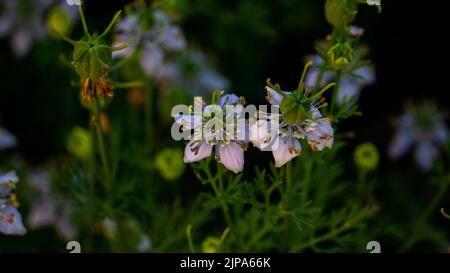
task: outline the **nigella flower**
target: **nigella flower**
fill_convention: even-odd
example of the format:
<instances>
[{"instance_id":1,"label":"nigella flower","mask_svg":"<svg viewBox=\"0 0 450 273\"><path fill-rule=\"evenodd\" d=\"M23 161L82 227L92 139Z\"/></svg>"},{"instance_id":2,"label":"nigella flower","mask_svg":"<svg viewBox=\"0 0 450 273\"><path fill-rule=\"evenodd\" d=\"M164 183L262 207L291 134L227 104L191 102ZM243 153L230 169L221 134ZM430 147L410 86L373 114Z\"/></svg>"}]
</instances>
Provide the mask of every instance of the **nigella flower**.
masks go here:
<instances>
[{"instance_id":1,"label":"nigella flower","mask_svg":"<svg viewBox=\"0 0 450 273\"><path fill-rule=\"evenodd\" d=\"M275 167L281 167L289 161L300 155L301 151L300 139L305 139L313 151L321 151L325 148L332 148L334 140L334 131L331 125L331 119L327 117L323 117L319 110L318 101L313 98L308 100L308 91L303 95L306 103L306 109L302 106L305 112L301 112L302 110L287 111L287 109L298 106L293 98L296 92L275 91L271 86L266 86L268 102L273 106L280 108L282 112L281 115L267 114L260 113L260 118L256 123L251 126L250 133L252 142L256 148L267 150L272 150L275 161ZM275 117L279 123L278 128L271 125L269 121ZM292 107L287 106L288 102ZM271 147L266 147L270 143ZM293 102L289 103L290 99Z\"/></svg>"},{"instance_id":2,"label":"nigella flower","mask_svg":"<svg viewBox=\"0 0 450 273\"><path fill-rule=\"evenodd\" d=\"M19 180L17 174L13 171L11 171L0 175L0 233L8 235L23 235L27 232L24 226L21 215L18 210L19 204L16 198L16 195L11 192L15 187Z\"/></svg>"},{"instance_id":3,"label":"nigella flower","mask_svg":"<svg viewBox=\"0 0 450 273\"><path fill-rule=\"evenodd\" d=\"M243 111L244 98L233 94L229 95L224 95L220 92L218 104L214 104L206 106L201 97L194 98L194 112L190 115L179 115L174 117L176 123L181 125L183 131L189 130L193 130L194 132L185 148L184 157L184 162L189 163L196 162L211 156L214 146L216 159L228 169L235 173L243 172L244 162L244 152L246 141L246 127L244 123L239 123L238 120ZM197 107L200 111L196 111ZM225 124L223 119L226 120Z\"/></svg>"},{"instance_id":4,"label":"nigella flower","mask_svg":"<svg viewBox=\"0 0 450 273\"><path fill-rule=\"evenodd\" d=\"M178 58L168 61L161 65L154 75L156 83L161 90L166 90L173 86L176 86L188 91L191 95L200 96L210 90L223 90L228 88L229 84L228 80L216 71L213 68L209 62L207 57L202 52L194 50L188 50L183 52Z\"/></svg>"},{"instance_id":5,"label":"nigella flower","mask_svg":"<svg viewBox=\"0 0 450 273\"><path fill-rule=\"evenodd\" d=\"M137 13L126 16L115 28L119 33L115 42L116 43L126 42L134 38L137 42L125 50L113 54L114 57L123 57L133 52L136 48L140 47L140 63L144 71L150 76L155 76L159 68L164 62L166 55L172 52L178 52L186 48L186 41L180 28L172 23L170 19L166 14L159 10L153 11L153 19L152 26L147 30L142 24L140 13Z\"/></svg>"},{"instance_id":6,"label":"nigella flower","mask_svg":"<svg viewBox=\"0 0 450 273\"><path fill-rule=\"evenodd\" d=\"M16 138L12 133L7 130L3 128L0 128L0 150L4 150L12 148L16 146L17 142Z\"/></svg>"},{"instance_id":7,"label":"nigella flower","mask_svg":"<svg viewBox=\"0 0 450 273\"><path fill-rule=\"evenodd\" d=\"M33 43L43 38L47 34L45 23L45 14L48 8L50 7L54 0L0 0L0 37L10 36L10 40L11 46L17 57L22 57L28 53Z\"/></svg>"},{"instance_id":8,"label":"nigella flower","mask_svg":"<svg viewBox=\"0 0 450 273\"><path fill-rule=\"evenodd\" d=\"M359 97L360 90L366 86L375 83L375 76L373 68L369 65L365 65L352 70L352 64L349 69L342 72L339 86L337 90L337 103L341 105L345 102L349 102ZM312 55L307 58L316 64L316 67L311 68L306 77L305 81L306 87L312 87L321 86L333 80L336 80L336 75L334 72L330 71L321 72L321 67L324 63L322 58L317 55ZM354 57L353 66L361 59L358 56Z\"/></svg>"},{"instance_id":9,"label":"nigella flower","mask_svg":"<svg viewBox=\"0 0 450 273\"><path fill-rule=\"evenodd\" d=\"M407 110L397 121L397 129L391 142L388 149L388 154L392 159L396 159L406 154L411 147L415 146L414 158L419 168L425 171L430 170L438 154L438 148L444 144L448 139L448 129L441 115L437 110L434 104L427 102L417 106L410 106Z\"/></svg>"}]
</instances>

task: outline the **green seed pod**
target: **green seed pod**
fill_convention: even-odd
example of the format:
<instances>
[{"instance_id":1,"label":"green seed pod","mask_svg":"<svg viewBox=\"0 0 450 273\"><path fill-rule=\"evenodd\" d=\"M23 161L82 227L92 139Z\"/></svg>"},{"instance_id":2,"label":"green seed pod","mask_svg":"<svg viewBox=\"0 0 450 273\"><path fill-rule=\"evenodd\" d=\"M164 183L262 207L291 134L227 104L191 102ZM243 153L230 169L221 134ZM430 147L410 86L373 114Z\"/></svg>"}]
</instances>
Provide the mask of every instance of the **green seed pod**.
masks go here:
<instances>
[{"instance_id":1,"label":"green seed pod","mask_svg":"<svg viewBox=\"0 0 450 273\"><path fill-rule=\"evenodd\" d=\"M91 40L86 36L81 39L82 40L74 42L73 63L76 71L82 79L97 79L107 74L112 61L112 49L103 39L99 39Z\"/></svg>"},{"instance_id":2,"label":"green seed pod","mask_svg":"<svg viewBox=\"0 0 450 273\"><path fill-rule=\"evenodd\" d=\"M283 118L287 123L292 124L299 124L303 122L307 117L307 114L304 107L298 102L294 96L290 95L291 96L285 96L282 101L280 105L280 109L283 115Z\"/></svg>"},{"instance_id":3,"label":"green seed pod","mask_svg":"<svg viewBox=\"0 0 450 273\"><path fill-rule=\"evenodd\" d=\"M183 161L183 154L181 150L177 148L166 148L157 154L155 160L155 167L163 178L168 181L172 181L176 180L181 177L185 169L185 165Z\"/></svg>"},{"instance_id":4,"label":"green seed pod","mask_svg":"<svg viewBox=\"0 0 450 273\"><path fill-rule=\"evenodd\" d=\"M67 140L67 148L70 154L82 160L86 160L91 158L93 149L92 140L92 136L89 130L79 127L75 127L71 132Z\"/></svg>"},{"instance_id":5,"label":"green seed pod","mask_svg":"<svg viewBox=\"0 0 450 273\"><path fill-rule=\"evenodd\" d=\"M218 237L210 236L211 237L207 237L202 243L202 252L205 253L216 253L219 247L220 247L221 241Z\"/></svg>"},{"instance_id":6,"label":"green seed pod","mask_svg":"<svg viewBox=\"0 0 450 273\"><path fill-rule=\"evenodd\" d=\"M354 52L350 44L346 42L344 43L337 43L330 48L327 53L330 61L331 66L335 69L342 69L346 67L352 62L353 58L353 52Z\"/></svg>"},{"instance_id":7,"label":"green seed pod","mask_svg":"<svg viewBox=\"0 0 450 273\"><path fill-rule=\"evenodd\" d=\"M70 31L71 31L73 27L73 23L67 10L61 8L57 6L51 9L47 18L47 26L49 30L55 30L59 33L63 35L68 35ZM50 32L51 34L56 36L54 32Z\"/></svg>"},{"instance_id":8,"label":"green seed pod","mask_svg":"<svg viewBox=\"0 0 450 273\"><path fill-rule=\"evenodd\" d=\"M357 147L354 153L354 160L357 167L363 170L370 171L372 171L376 169L378 165L379 161L379 153L377 147L371 143L363 143Z\"/></svg>"},{"instance_id":9,"label":"green seed pod","mask_svg":"<svg viewBox=\"0 0 450 273\"><path fill-rule=\"evenodd\" d=\"M327 21L332 25L337 28L342 26L351 24L354 20L357 13L357 7L358 3L353 0L327 0L325 6L325 13Z\"/></svg>"}]
</instances>

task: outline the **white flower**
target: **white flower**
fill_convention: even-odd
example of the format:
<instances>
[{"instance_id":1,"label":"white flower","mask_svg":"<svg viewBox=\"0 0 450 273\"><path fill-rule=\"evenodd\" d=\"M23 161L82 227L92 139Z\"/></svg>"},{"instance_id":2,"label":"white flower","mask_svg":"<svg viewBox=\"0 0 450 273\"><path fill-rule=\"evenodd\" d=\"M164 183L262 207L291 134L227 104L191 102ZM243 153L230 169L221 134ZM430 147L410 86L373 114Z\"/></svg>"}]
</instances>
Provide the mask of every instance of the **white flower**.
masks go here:
<instances>
[{"instance_id":1,"label":"white flower","mask_svg":"<svg viewBox=\"0 0 450 273\"><path fill-rule=\"evenodd\" d=\"M254 146L262 150L272 150L273 156L275 160L275 167L279 168L294 158L300 155L301 149L300 139L305 139L308 143L313 151L321 151L325 148L332 148L334 137L334 131L331 125L331 120L327 117L323 117L317 107L315 106L316 102L312 102L308 111L311 118L304 121L298 124L289 124L283 120L283 115L280 116L280 122L278 128L274 129L270 121L259 119L250 129L250 137ZM280 107L283 98L280 94L267 85L267 100L274 106ZM272 120L274 116L266 114L265 118ZM288 96L293 94L290 92L283 92Z\"/></svg>"},{"instance_id":2,"label":"white flower","mask_svg":"<svg viewBox=\"0 0 450 273\"><path fill-rule=\"evenodd\" d=\"M73 5L80 6L81 4L81 0L66 0L67 4L70 6L75 6Z\"/></svg>"},{"instance_id":3,"label":"white flower","mask_svg":"<svg viewBox=\"0 0 450 273\"><path fill-rule=\"evenodd\" d=\"M185 115L175 116L175 122L183 126L182 130L194 130L192 138L185 147L184 160L185 163L191 163L199 161L208 157L212 154L215 145L215 155L218 161L234 173L238 173L243 171L244 163L244 141L241 141L239 135L241 134L240 127L231 122L231 124L225 123L222 128L208 127L208 124L216 118L209 115L213 110L208 106L204 108L205 117L196 113L192 115ZM226 95L221 97L218 105L210 105L221 109L227 115L225 120L233 119L239 115L238 110L232 111L227 111L227 107L233 107L240 104L240 98L234 94Z\"/></svg>"}]
</instances>

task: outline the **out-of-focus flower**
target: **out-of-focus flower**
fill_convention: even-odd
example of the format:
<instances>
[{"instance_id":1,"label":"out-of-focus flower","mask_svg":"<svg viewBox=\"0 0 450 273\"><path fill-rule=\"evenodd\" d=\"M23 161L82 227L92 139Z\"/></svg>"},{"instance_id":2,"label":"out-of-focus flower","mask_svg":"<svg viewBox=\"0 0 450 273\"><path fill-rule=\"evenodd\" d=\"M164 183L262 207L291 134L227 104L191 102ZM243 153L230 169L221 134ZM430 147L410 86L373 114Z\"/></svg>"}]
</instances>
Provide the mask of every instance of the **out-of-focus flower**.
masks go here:
<instances>
[{"instance_id":1,"label":"out-of-focus flower","mask_svg":"<svg viewBox=\"0 0 450 273\"><path fill-rule=\"evenodd\" d=\"M412 105L408 107L406 113L401 116L397 121L397 129L388 149L388 154L392 159L396 159L404 155L411 147L415 146L414 158L419 167L424 171L430 170L438 153L438 148L448 141L448 129L441 114L438 111L435 105L430 102L426 102L418 105Z\"/></svg>"},{"instance_id":2,"label":"out-of-focus flower","mask_svg":"<svg viewBox=\"0 0 450 273\"><path fill-rule=\"evenodd\" d=\"M244 99L233 94L229 95L225 95L219 94L220 98L218 104L214 104L206 107L204 102L200 96L193 99L196 106L202 109L202 114L195 113L192 115L183 115L175 116L175 122L183 126L181 130L194 130L194 134L189 142L186 146L184 154L184 162L187 163L197 162L210 156L215 145L215 155L218 161L228 169L235 173L243 171L244 163L244 151L245 143L240 138L246 129L235 122L237 117L243 111L243 107L234 107L243 105ZM223 123L224 113L231 116L226 117L227 123ZM217 126L217 128L206 124L219 124L223 126ZM213 114L221 111L222 114L215 115ZM227 108L235 110L227 112ZM231 121L229 125L227 121Z\"/></svg>"},{"instance_id":3,"label":"out-of-focus flower","mask_svg":"<svg viewBox=\"0 0 450 273\"><path fill-rule=\"evenodd\" d=\"M355 163L360 169L368 171L372 171L376 169L378 165L379 161L379 155L377 147L371 143L363 143L357 147L354 153L354 161Z\"/></svg>"},{"instance_id":4,"label":"out-of-focus flower","mask_svg":"<svg viewBox=\"0 0 450 273\"><path fill-rule=\"evenodd\" d=\"M16 198L16 195L11 192L15 187L19 180L17 174L13 171L11 171L0 175L0 233L8 235L23 235L27 233L26 229L23 224L22 218L20 213L18 210L19 206L20 206Z\"/></svg>"},{"instance_id":5,"label":"out-of-focus flower","mask_svg":"<svg viewBox=\"0 0 450 273\"><path fill-rule=\"evenodd\" d=\"M0 150L4 150L12 148L16 146L17 142L16 137L6 129L0 128Z\"/></svg>"},{"instance_id":6,"label":"out-of-focus flower","mask_svg":"<svg viewBox=\"0 0 450 273\"><path fill-rule=\"evenodd\" d=\"M115 40L115 45L130 40L134 38L138 39L136 43L123 51L113 53L113 57L118 58L128 56L137 49L139 56L139 61L144 72L154 80L160 90L164 91L169 89L174 85L185 89L192 95L200 95L212 90L225 90L228 86L228 81L211 67L205 55L198 51L192 50L186 50L187 44L182 30L171 21L170 17L160 10L155 10L153 13L153 25L149 28L145 28L140 19L140 13L136 12L125 17L115 28L119 33Z\"/></svg>"},{"instance_id":7,"label":"out-of-focus flower","mask_svg":"<svg viewBox=\"0 0 450 273\"><path fill-rule=\"evenodd\" d=\"M181 150L177 148L166 148L158 153L155 158L155 167L159 172L164 179L169 181L173 181L178 179L184 172L185 166L183 162L183 154Z\"/></svg>"},{"instance_id":8,"label":"out-of-focus flower","mask_svg":"<svg viewBox=\"0 0 450 273\"><path fill-rule=\"evenodd\" d=\"M93 149L93 142L92 144L93 139L90 131L80 127L75 127L71 132L67 140L67 148L70 153L76 157L82 160L87 160L91 158Z\"/></svg>"},{"instance_id":9,"label":"out-of-focus flower","mask_svg":"<svg viewBox=\"0 0 450 273\"><path fill-rule=\"evenodd\" d=\"M134 14L126 16L116 27L116 29L119 33L116 39L115 44L126 42L134 38L136 39L136 43L125 50L120 51L113 54L114 57L122 57L128 54L138 47L140 47L140 63L144 71L150 76L154 76L157 71L164 61L166 54L183 50L186 46L186 41L180 28L172 23L170 19L166 14L159 10L155 10L153 14L153 25L148 29L142 27L139 14Z\"/></svg>"},{"instance_id":10,"label":"out-of-focus flower","mask_svg":"<svg viewBox=\"0 0 450 273\"><path fill-rule=\"evenodd\" d=\"M342 72L339 86L337 92L337 103L341 104L345 102L359 97L360 90L366 86L375 83L375 75L373 67L369 65L365 65L356 69ZM317 54L307 57L317 65L309 70L304 83L309 87L322 86L330 81L335 80L336 74L330 71L322 72L320 67L323 65L323 60ZM362 59L357 53L353 60L353 64L355 64ZM349 65L350 69L354 65Z\"/></svg>"},{"instance_id":11,"label":"out-of-focus flower","mask_svg":"<svg viewBox=\"0 0 450 273\"><path fill-rule=\"evenodd\" d=\"M72 220L73 206L71 202L67 199L54 192L51 187L51 175L48 171L42 170L35 170L29 174L28 178L32 191L31 193L32 207L28 217L27 221L31 229L36 229L44 227L54 226L61 237L67 240L75 239L78 234L77 228L73 225Z\"/></svg>"},{"instance_id":12,"label":"out-of-focus flower","mask_svg":"<svg viewBox=\"0 0 450 273\"><path fill-rule=\"evenodd\" d=\"M22 57L28 53L33 43L45 37L47 33L45 22L45 16L48 9L56 0L0 0L0 37L10 36L11 47L17 57Z\"/></svg>"},{"instance_id":13,"label":"out-of-focus flower","mask_svg":"<svg viewBox=\"0 0 450 273\"><path fill-rule=\"evenodd\" d=\"M272 138L278 138L276 144L271 148L275 161L275 167L280 167L299 155L301 151L300 139L306 139L308 143L313 151L321 151L325 148L331 148L334 141L334 131L331 125L331 119L327 117L323 117L319 110L318 102L314 98L308 99L308 92L301 96L306 99L304 103L301 103L295 92L276 91L271 87L267 86L267 99L273 106L280 107L282 113L279 117L279 125L278 130L274 136L267 128L270 128L270 121L261 119L251 126L250 133L252 141L254 146L260 149L265 149L266 143L274 143ZM268 120L272 118L272 115L267 115Z\"/></svg>"}]
</instances>

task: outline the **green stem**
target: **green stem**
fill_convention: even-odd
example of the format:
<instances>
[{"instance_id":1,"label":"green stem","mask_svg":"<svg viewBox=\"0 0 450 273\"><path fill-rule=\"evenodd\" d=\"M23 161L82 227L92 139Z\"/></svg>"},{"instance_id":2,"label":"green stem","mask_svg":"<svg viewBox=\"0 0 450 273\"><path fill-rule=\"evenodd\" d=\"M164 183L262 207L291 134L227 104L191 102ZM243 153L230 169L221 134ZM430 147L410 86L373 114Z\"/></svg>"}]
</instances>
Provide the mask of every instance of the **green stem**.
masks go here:
<instances>
[{"instance_id":1,"label":"green stem","mask_svg":"<svg viewBox=\"0 0 450 273\"><path fill-rule=\"evenodd\" d=\"M112 28L116 23L119 19L120 16L122 12L121 10L117 12L110 23L105 30L98 38L99 39L103 38L105 36L109 33ZM113 50L114 52L114 49Z\"/></svg>"},{"instance_id":2,"label":"green stem","mask_svg":"<svg viewBox=\"0 0 450 273\"><path fill-rule=\"evenodd\" d=\"M312 167L313 169L313 164L310 159L305 161L305 176L303 184L303 191L301 197L301 204L305 204L308 200L309 190L311 177Z\"/></svg>"},{"instance_id":3,"label":"green stem","mask_svg":"<svg viewBox=\"0 0 450 273\"><path fill-rule=\"evenodd\" d=\"M78 10L81 18L84 31L85 35L87 36L90 41L92 41L93 40L89 32L85 18L82 6L83 3L80 3L82 4L78 6Z\"/></svg>"},{"instance_id":4,"label":"green stem","mask_svg":"<svg viewBox=\"0 0 450 273\"><path fill-rule=\"evenodd\" d=\"M193 245L191 233L192 227L192 225L188 225L187 230L186 228L186 233L188 241L189 247L191 253L195 253L195 250Z\"/></svg>"},{"instance_id":5,"label":"green stem","mask_svg":"<svg viewBox=\"0 0 450 273\"><path fill-rule=\"evenodd\" d=\"M289 211L289 203L291 196L291 192L293 179L292 174L292 161L289 161L286 165L286 188L284 198L284 209L285 211ZM289 217L290 217L289 213L286 213L285 218L285 226L286 236L288 236L289 230Z\"/></svg>"},{"instance_id":6,"label":"green stem","mask_svg":"<svg viewBox=\"0 0 450 273\"><path fill-rule=\"evenodd\" d=\"M226 203L223 198L223 193L218 189L215 178L211 180L211 185L216 195L219 200L224 216L226 222L229 228L230 227L231 229L232 224L228 206L227 207Z\"/></svg>"},{"instance_id":7,"label":"green stem","mask_svg":"<svg viewBox=\"0 0 450 273\"><path fill-rule=\"evenodd\" d=\"M94 112L96 120L95 129L96 129L97 143L102 163L104 176L105 187L107 191L109 198L112 190L111 186L110 171L107 154L106 152L104 139L103 134L101 130L101 126L100 121L101 123L100 114L100 108L98 99L94 99Z\"/></svg>"},{"instance_id":8,"label":"green stem","mask_svg":"<svg viewBox=\"0 0 450 273\"><path fill-rule=\"evenodd\" d=\"M337 105L337 97L340 84L341 78L341 72L339 69L336 73L336 82L334 90L332 97L331 107L330 112L332 115L335 113L335 109Z\"/></svg>"},{"instance_id":9,"label":"green stem","mask_svg":"<svg viewBox=\"0 0 450 273\"><path fill-rule=\"evenodd\" d=\"M145 84L141 81L131 81L129 82L114 82L112 83L115 88L121 89L125 89L136 88L143 87L144 85Z\"/></svg>"},{"instance_id":10,"label":"green stem","mask_svg":"<svg viewBox=\"0 0 450 273\"><path fill-rule=\"evenodd\" d=\"M145 131L144 134L145 138L145 142L146 151L149 155L153 153L153 144L152 146L153 140L152 141L153 135L153 101L154 97L153 90L154 92L153 87L150 81L146 80L144 84L145 88L145 110L144 108L145 123L144 127Z\"/></svg>"}]
</instances>

